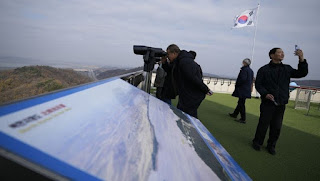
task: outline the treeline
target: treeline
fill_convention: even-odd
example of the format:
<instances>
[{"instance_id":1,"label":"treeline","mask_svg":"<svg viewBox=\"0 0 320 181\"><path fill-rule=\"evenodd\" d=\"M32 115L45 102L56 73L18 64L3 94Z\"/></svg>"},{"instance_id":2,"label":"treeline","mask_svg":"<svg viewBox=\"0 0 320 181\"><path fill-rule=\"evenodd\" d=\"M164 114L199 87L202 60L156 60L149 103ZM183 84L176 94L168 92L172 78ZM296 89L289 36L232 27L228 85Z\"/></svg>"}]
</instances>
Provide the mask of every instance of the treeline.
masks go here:
<instances>
[{"instance_id":1,"label":"treeline","mask_svg":"<svg viewBox=\"0 0 320 181\"><path fill-rule=\"evenodd\" d=\"M13 70L0 71L0 104L1 104L33 96L49 92L82 84L92 81L90 78L79 74L71 69L60 69L47 66L24 66L26 67L17 68Z\"/></svg>"}]
</instances>

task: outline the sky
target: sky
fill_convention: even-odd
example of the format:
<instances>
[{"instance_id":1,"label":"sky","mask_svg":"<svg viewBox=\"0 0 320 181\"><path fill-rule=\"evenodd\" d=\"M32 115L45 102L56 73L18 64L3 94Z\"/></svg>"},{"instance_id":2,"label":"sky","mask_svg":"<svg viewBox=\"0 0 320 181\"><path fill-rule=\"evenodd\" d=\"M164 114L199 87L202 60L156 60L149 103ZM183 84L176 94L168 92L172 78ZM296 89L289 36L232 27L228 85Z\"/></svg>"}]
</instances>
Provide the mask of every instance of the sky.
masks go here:
<instances>
[{"instance_id":1,"label":"sky","mask_svg":"<svg viewBox=\"0 0 320 181\"><path fill-rule=\"evenodd\" d=\"M0 56L7 56L29 58L35 59L50 63L55 62L65 62L90 65L129 67L143 66L142 56L133 54L133 45L142 45L159 48L166 50L167 46L173 43L178 45L180 49L197 51L196 61L200 64L204 72L223 76L236 77L241 67L242 59L252 57L254 33L257 28L253 59L251 67L256 73L259 68L270 61L268 54L269 50L275 47L281 47L285 53L284 63L297 69L298 57L293 55L295 43L300 46L309 64L309 75L304 79L320 80L320 62L317 57L320 43L320 24L318 18L320 14L320 0L261 0L259 9L257 27L246 27L237 29L232 29L234 17L244 11L258 6L258 0L230 0L226 1L218 0L129 0L70 0L66 1L60 0L0 0Z\"/></svg>"}]
</instances>

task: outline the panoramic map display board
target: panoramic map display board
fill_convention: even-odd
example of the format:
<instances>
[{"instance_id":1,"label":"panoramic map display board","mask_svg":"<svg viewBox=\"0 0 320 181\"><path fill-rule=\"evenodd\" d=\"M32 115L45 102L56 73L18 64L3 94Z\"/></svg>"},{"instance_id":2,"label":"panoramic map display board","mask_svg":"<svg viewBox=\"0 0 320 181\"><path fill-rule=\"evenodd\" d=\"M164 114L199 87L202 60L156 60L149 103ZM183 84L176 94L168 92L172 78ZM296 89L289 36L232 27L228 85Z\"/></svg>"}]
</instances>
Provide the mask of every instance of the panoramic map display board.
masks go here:
<instances>
[{"instance_id":1,"label":"panoramic map display board","mask_svg":"<svg viewBox=\"0 0 320 181\"><path fill-rule=\"evenodd\" d=\"M67 179L76 180L173 180L177 181L196 180L251 180L248 176L200 122L200 121L182 112L118 78L100 81L10 104L0 107L0 144L2 156L13 155L32 164L23 164L31 166L36 165L40 168L31 168L47 176L45 170Z\"/></svg>"}]
</instances>

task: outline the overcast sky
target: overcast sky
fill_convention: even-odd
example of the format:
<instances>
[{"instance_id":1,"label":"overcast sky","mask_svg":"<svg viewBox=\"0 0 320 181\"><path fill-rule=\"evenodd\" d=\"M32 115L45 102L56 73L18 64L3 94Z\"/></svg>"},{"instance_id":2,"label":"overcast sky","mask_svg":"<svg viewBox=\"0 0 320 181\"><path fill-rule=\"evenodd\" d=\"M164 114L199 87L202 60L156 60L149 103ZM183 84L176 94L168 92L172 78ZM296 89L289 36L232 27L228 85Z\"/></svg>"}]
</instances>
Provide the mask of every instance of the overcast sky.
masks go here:
<instances>
[{"instance_id":1,"label":"overcast sky","mask_svg":"<svg viewBox=\"0 0 320 181\"><path fill-rule=\"evenodd\" d=\"M236 77L241 66L242 59L251 57L255 27L247 27L239 29L231 29L234 17L243 11L257 7L258 0L230 0L226 1L218 0L140 0L70 0L66 1L60 0L0 0L0 56L13 56L38 59L49 62L60 61L76 63L134 67L143 65L142 56L133 54L133 45L144 45L166 49L169 44L176 43L181 49L197 51L197 61L202 67L204 72ZM320 0L315 0L262 0L259 13L255 50L252 68L256 74L258 68L269 62L268 51L274 47L281 47L285 53L285 58L283 62L297 68L298 58L293 55L294 45L298 44L303 51L309 64L309 74L306 79L320 79L320 61L319 57L320 29L319 17Z\"/></svg>"}]
</instances>

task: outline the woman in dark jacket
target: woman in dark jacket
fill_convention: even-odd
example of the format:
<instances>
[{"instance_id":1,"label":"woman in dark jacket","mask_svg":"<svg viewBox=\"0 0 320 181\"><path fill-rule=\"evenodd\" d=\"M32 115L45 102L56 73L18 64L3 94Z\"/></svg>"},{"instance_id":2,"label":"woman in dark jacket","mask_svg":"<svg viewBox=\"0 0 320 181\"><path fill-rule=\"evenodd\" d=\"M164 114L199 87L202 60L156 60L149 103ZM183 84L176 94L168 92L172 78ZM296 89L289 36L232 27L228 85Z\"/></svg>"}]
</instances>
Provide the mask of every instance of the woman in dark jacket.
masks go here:
<instances>
[{"instance_id":1,"label":"woman in dark jacket","mask_svg":"<svg viewBox=\"0 0 320 181\"><path fill-rule=\"evenodd\" d=\"M245 102L247 98L251 98L252 85L254 74L251 68L249 67L251 63L250 59L247 58L243 60L243 66L241 69L236 81L235 89L232 95L232 96L237 97L239 98L237 106L234 111L233 113L229 113L230 117L237 118L238 114L240 113L241 118L237 121L241 123L246 123L246 121Z\"/></svg>"}]
</instances>

